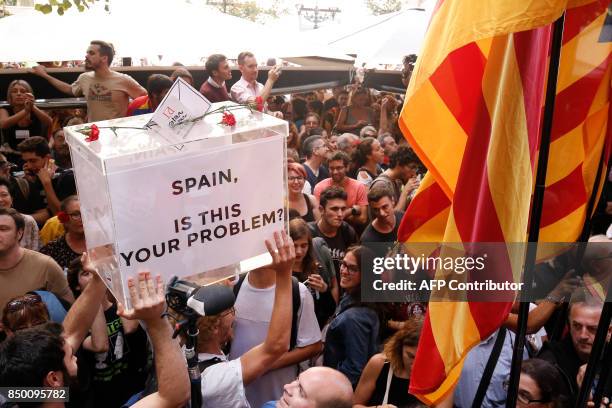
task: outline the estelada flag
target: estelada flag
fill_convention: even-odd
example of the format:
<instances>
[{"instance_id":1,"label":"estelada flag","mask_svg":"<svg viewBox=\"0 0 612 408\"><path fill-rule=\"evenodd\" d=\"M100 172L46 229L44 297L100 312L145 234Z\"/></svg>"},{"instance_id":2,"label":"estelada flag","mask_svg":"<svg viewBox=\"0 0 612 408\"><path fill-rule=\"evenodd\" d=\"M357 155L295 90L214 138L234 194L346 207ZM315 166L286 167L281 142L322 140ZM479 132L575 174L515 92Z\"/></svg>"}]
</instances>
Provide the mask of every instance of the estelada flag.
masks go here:
<instances>
[{"instance_id":1,"label":"estelada flag","mask_svg":"<svg viewBox=\"0 0 612 408\"><path fill-rule=\"evenodd\" d=\"M507 2L464 0L443 0L437 5L409 87L399 123L404 135L429 170L402 222L398 236L403 242L525 242L538 147L552 23L568 8L590 7L595 1L533 1ZM429 307L411 377L410 391L426 403L437 403L452 390L460 374L464 357L471 348L490 335L505 321L512 302L484 303L431 303ZM503 273L509 280L514 278L512 265L517 266L511 259L506 259L508 267ZM587 149L591 155L598 155L592 138ZM575 123L580 124L587 120L584 116ZM559 167L567 163L556 159Z\"/></svg>"}]
</instances>

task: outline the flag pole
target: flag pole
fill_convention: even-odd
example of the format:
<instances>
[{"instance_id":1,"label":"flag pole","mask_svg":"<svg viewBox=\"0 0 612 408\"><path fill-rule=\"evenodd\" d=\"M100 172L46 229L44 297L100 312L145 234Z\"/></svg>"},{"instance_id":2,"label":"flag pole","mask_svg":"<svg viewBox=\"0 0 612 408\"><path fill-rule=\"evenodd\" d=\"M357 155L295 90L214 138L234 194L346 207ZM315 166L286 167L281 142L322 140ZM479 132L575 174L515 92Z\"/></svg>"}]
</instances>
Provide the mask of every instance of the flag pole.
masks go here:
<instances>
[{"instance_id":1,"label":"flag pole","mask_svg":"<svg viewBox=\"0 0 612 408\"><path fill-rule=\"evenodd\" d=\"M537 166L536 181L529 225L529 233L526 256L524 266L523 287L519 309L516 339L514 346L506 404L506 408L515 408L517 400L518 387L524 347L529 309L529 295L533 281L533 275L537 252L537 243L539 239L540 224L543 207L547 167L548 162L558 75L565 16L565 12L554 22L550 57L542 131Z\"/></svg>"},{"instance_id":2,"label":"flag pole","mask_svg":"<svg viewBox=\"0 0 612 408\"><path fill-rule=\"evenodd\" d=\"M603 394L608 381L608 377L610 373L610 368L612 365L612 341L607 343L602 359L602 364L600 373L599 377L599 381L596 387L593 398L593 402L595 407L597 407L601 405Z\"/></svg>"},{"instance_id":3,"label":"flag pole","mask_svg":"<svg viewBox=\"0 0 612 408\"><path fill-rule=\"evenodd\" d=\"M579 392L575 407L579 408L585 406L587 402L593 381L595 378L597 367L599 362L605 345L609 327L612 317L612 279L608 286L606 300L603 307L598 326L582 383ZM598 384L597 389L602 390L603 385ZM606 380L606 378L600 378L600 382Z\"/></svg>"},{"instance_id":4,"label":"flag pole","mask_svg":"<svg viewBox=\"0 0 612 408\"><path fill-rule=\"evenodd\" d=\"M593 185L593 190L588 202L585 214L585 220L578 242L574 265L574 269L578 276L582 276L583 272L581 266L582 260L586 251L587 243L590 234L592 221L592 214L597 203L597 195L604 169L604 164L606 160L608 146L605 143L602 150L596 175ZM568 303L564 303L558 311L552 333L550 335L548 340L552 342L559 340L565 326L568 312Z\"/></svg>"}]
</instances>

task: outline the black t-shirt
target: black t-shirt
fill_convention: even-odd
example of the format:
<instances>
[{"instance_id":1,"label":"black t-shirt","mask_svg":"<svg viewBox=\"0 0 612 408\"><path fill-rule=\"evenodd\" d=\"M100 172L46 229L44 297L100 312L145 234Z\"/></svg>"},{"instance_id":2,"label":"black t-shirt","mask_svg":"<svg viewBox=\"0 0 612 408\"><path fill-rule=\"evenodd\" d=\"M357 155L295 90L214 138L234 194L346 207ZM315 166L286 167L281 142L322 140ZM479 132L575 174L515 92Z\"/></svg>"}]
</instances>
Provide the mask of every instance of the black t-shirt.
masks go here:
<instances>
[{"instance_id":1,"label":"black t-shirt","mask_svg":"<svg viewBox=\"0 0 612 408\"><path fill-rule=\"evenodd\" d=\"M24 178L21 179L27 181L27 187L24 188L23 181L19 184L15 177L10 180L12 185L11 192L13 195L13 207L18 211L25 214L32 214L41 209L47 208L48 204L45 191L38 177L35 182L31 182ZM71 195L76 194L76 188L73 170L58 169L52 180L52 185L57 196L60 201Z\"/></svg>"},{"instance_id":2,"label":"black t-shirt","mask_svg":"<svg viewBox=\"0 0 612 408\"><path fill-rule=\"evenodd\" d=\"M343 222L337 233L334 237L327 237L321 232L316 222L312 222L308 224L313 237L319 237L323 238L329 247L336 272L336 275L339 280L340 264L344 257L346 250L347 249L358 242L358 238L353 228L348 223Z\"/></svg>"},{"instance_id":3,"label":"black t-shirt","mask_svg":"<svg viewBox=\"0 0 612 408\"><path fill-rule=\"evenodd\" d=\"M43 125L35 114L31 112L30 117L30 125L23 127L18 125L18 124L1 130L2 136L2 144L8 144L13 150L17 151L17 145L28 138L35 136L46 137L46 132ZM4 107L8 111L9 117L15 114L14 109L10 106Z\"/></svg>"},{"instance_id":4,"label":"black t-shirt","mask_svg":"<svg viewBox=\"0 0 612 408\"><path fill-rule=\"evenodd\" d=\"M361 236L361 243L382 243L386 242L393 243L397 240L397 235L400 223L405 212L397 211L395 213L396 223L394 228L391 232L387 233L381 233L374 228L372 223L368 224L368 225Z\"/></svg>"},{"instance_id":5,"label":"black t-shirt","mask_svg":"<svg viewBox=\"0 0 612 408\"><path fill-rule=\"evenodd\" d=\"M125 334L121 319L117 314L117 308L113 304L105 313L109 345L108 351L103 353L86 353L92 372L92 386L95 399L95 407L114 408L119 407L133 395L143 390L148 370L148 353L146 332L140 327L133 333Z\"/></svg>"}]
</instances>

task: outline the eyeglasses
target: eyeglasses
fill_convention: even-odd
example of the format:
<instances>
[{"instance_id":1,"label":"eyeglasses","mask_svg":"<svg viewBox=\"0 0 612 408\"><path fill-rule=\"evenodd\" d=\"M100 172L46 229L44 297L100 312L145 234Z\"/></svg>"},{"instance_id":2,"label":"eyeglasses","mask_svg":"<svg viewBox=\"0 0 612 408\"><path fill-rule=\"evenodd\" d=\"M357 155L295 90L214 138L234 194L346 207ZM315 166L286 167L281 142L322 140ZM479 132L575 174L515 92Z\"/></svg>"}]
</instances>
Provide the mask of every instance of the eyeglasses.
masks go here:
<instances>
[{"instance_id":1,"label":"eyeglasses","mask_svg":"<svg viewBox=\"0 0 612 408\"><path fill-rule=\"evenodd\" d=\"M42 302L42 300L40 296L36 294L27 294L22 296L7 303L6 308L9 311L13 312L21 309L25 306L30 305L35 305Z\"/></svg>"},{"instance_id":2,"label":"eyeglasses","mask_svg":"<svg viewBox=\"0 0 612 408\"><path fill-rule=\"evenodd\" d=\"M546 404L552 401L549 399L531 399L531 394L524 390L519 389L517 396L517 401L522 404L526 405L535 404ZM509 377L503 383L504 390L507 392L509 387Z\"/></svg>"},{"instance_id":3,"label":"eyeglasses","mask_svg":"<svg viewBox=\"0 0 612 408\"><path fill-rule=\"evenodd\" d=\"M346 263L345 261L341 261L340 265L341 269L343 268L347 270L351 273L354 274L361 272L359 266L355 265L351 265Z\"/></svg>"},{"instance_id":4,"label":"eyeglasses","mask_svg":"<svg viewBox=\"0 0 612 408\"><path fill-rule=\"evenodd\" d=\"M74 212L76 213L71 213L67 214L72 220L76 221L81 219L81 213L79 212Z\"/></svg>"},{"instance_id":5,"label":"eyeglasses","mask_svg":"<svg viewBox=\"0 0 612 408\"><path fill-rule=\"evenodd\" d=\"M291 182L299 181L300 182L304 180L304 177L298 176L290 176L289 178L288 176L288 181Z\"/></svg>"},{"instance_id":6,"label":"eyeglasses","mask_svg":"<svg viewBox=\"0 0 612 408\"><path fill-rule=\"evenodd\" d=\"M221 319L222 318L225 317L229 315L235 315L236 313L235 307L231 307L231 308L227 310L220 314Z\"/></svg>"}]
</instances>

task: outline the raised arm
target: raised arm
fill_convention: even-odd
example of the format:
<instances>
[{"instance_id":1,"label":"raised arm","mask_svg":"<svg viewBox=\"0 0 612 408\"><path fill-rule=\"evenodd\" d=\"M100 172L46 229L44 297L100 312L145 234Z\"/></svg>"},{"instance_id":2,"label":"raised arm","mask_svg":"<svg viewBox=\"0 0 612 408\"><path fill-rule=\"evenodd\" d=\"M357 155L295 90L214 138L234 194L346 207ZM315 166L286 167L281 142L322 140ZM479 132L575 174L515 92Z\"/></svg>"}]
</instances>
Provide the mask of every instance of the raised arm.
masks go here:
<instances>
[{"instance_id":1,"label":"raised arm","mask_svg":"<svg viewBox=\"0 0 612 408\"><path fill-rule=\"evenodd\" d=\"M66 94L74 96L71 85L56 78L48 74L44 66L38 65L28 71L33 74L41 77L48 81L50 84L60 91Z\"/></svg>"},{"instance_id":2,"label":"raised arm","mask_svg":"<svg viewBox=\"0 0 612 408\"><path fill-rule=\"evenodd\" d=\"M276 271L276 283L273 310L267 336L263 343L249 350L240 358L244 385L247 385L264 373L268 371L271 367L289 348L290 332L289 328L292 320L292 288L291 277L293 261L295 257L294 246L290 237L283 230L282 233L274 232L274 242L266 241L266 246L274 261L269 267Z\"/></svg>"},{"instance_id":3,"label":"raised arm","mask_svg":"<svg viewBox=\"0 0 612 408\"><path fill-rule=\"evenodd\" d=\"M268 74L268 78L260 95L264 103L270 95L274 85L280 76L281 72L281 69L278 65L269 70Z\"/></svg>"},{"instance_id":4,"label":"raised arm","mask_svg":"<svg viewBox=\"0 0 612 408\"><path fill-rule=\"evenodd\" d=\"M177 339L172 339L172 329L166 317L162 316L166 309L164 293L164 286L159 275L154 280L148 271L139 274L137 283L131 277L128 281L128 286L133 309L126 311L122 305L118 305L118 314L123 318L131 320L141 320L145 322L152 343L155 356L155 364L159 387L157 392L149 395L135 404L134 408L147 408L151 407L166 408L183 407L190 398L190 384L185 359L182 353Z\"/></svg>"},{"instance_id":5,"label":"raised arm","mask_svg":"<svg viewBox=\"0 0 612 408\"><path fill-rule=\"evenodd\" d=\"M39 121L43 124L44 127L48 129L52 125L52 120L50 116L35 105L35 99L32 93L26 93L26 99L25 106L26 110L37 117ZM45 135L41 135L42 137L47 136Z\"/></svg>"},{"instance_id":6,"label":"raised arm","mask_svg":"<svg viewBox=\"0 0 612 408\"><path fill-rule=\"evenodd\" d=\"M100 306L97 313L91 328L91 333L83 342L83 347L87 350L98 353L107 351L109 347L105 315L102 306Z\"/></svg>"},{"instance_id":7,"label":"raised arm","mask_svg":"<svg viewBox=\"0 0 612 408\"><path fill-rule=\"evenodd\" d=\"M90 330L97 314L107 289L105 285L91 264L88 256L85 252L82 257L83 270L87 270L92 274L92 278L85 288L82 293L69 310L64 320L63 324L66 341L71 345L74 350L78 349Z\"/></svg>"}]
</instances>

